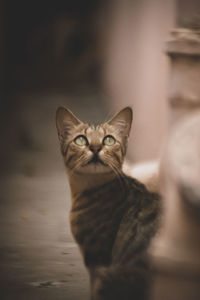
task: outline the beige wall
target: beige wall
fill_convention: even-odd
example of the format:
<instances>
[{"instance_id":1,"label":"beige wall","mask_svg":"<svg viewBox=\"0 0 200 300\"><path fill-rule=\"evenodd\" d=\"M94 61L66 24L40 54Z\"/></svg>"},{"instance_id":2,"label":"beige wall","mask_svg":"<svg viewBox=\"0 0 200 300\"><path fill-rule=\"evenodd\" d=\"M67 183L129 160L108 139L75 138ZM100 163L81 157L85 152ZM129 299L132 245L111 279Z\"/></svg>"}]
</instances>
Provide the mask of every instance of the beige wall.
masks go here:
<instances>
[{"instance_id":1,"label":"beige wall","mask_svg":"<svg viewBox=\"0 0 200 300\"><path fill-rule=\"evenodd\" d=\"M157 158L160 152L163 139L166 130L167 116L167 106L168 70L168 59L164 52L165 48L165 42L171 29L173 28L175 9L174 0L166 1L155 0L143 1L131 1L127 0L123 1L118 0L114 3L110 18L107 37L108 38L107 61L105 80L106 90L108 98L111 99L111 106L116 110L126 105L132 105L134 113L133 125L129 147L129 157L134 161L138 161Z\"/></svg>"}]
</instances>

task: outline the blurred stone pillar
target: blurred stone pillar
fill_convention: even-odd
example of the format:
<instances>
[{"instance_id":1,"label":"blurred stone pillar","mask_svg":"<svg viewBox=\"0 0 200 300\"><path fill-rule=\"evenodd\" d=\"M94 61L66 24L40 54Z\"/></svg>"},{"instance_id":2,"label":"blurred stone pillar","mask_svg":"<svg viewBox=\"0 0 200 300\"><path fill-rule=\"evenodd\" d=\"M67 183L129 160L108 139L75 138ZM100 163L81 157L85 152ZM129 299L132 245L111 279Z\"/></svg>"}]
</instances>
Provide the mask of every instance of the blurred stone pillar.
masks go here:
<instances>
[{"instance_id":1,"label":"blurred stone pillar","mask_svg":"<svg viewBox=\"0 0 200 300\"><path fill-rule=\"evenodd\" d=\"M153 240L151 251L151 255L154 273L151 300L200 300L200 201L200 138L200 110L191 114L185 119L181 121L179 125L175 127L170 135L167 146L164 152L164 157L161 164L161 172L163 203L163 210L162 227L158 236Z\"/></svg>"},{"instance_id":2,"label":"blurred stone pillar","mask_svg":"<svg viewBox=\"0 0 200 300\"><path fill-rule=\"evenodd\" d=\"M167 1L153 0L146 1L130 0L118 0L113 2L110 22L107 27L107 34L108 38L107 47L107 62L105 76L108 98L111 102L110 105L113 110L116 111L127 105L133 106L133 126L130 137L128 153L130 159L134 162L139 162L154 159L159 157L162 143L166 131L167 119L167 105L166 100L167 96L168 76L168 63L167 58L164 52L164 42L169 32L173 26L174 8L174 0Z\"/></svg>"},{"instance_id":3,"label":"blurred stone pillar","mask_svg":"<svg viewBox=\"0 0 200 300\"><path fill-rule=\"evenodd\" d=\"M200 83L200 1L192 0L194 1L177 1L177 28L173 30L171 37L167 44L167 52L169 55L171 63L171 69L169 91L169 105L170 109L169 128L169 136L161 164L161 184L163 199L163 208L162 229L152 244L151 252L151 256L155 272L154 281L152 289L152 300L200 300L200 294L200 196L199 192L200 170ZM177 126L180 121L181 124Z\"/></svg>"},{"instance_id":4,"label":"blurred stone pillar","mask_svg":"<svg viewBox=\"0 0 200 300\"><path fill-rule=\"evenodd\" d=\"M167 52L170 58L171 64L171 72L169 77L170 81L169 90L169 101L170 111L169 115L170 117L169 122L170 128L173 128L174 123L176 122L185 115L200 107L200 86L199 82L200 74L200 2L196 0L191 1L178 1L177 6L177 27L172 31L171 38L167 44Z\"/></svg>"}]
</instances>

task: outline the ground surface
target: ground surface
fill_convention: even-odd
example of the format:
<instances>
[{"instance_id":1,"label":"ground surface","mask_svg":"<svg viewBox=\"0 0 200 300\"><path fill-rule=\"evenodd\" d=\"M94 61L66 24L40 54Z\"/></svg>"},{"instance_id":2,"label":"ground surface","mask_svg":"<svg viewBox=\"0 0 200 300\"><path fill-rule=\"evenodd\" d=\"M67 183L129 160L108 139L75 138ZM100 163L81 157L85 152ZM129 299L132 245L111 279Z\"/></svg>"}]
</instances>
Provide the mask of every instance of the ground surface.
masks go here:
<instances>
[{"instance_id":1,"label":"ground surface","mask_svg":"<svg viewBox=\"0 0 200 300\"><path fill-rule=\"evenodd\" d=\"M1 261L1 270L0 274L1 284L0 298L3 300L11 299L28 300L66 300L89 299L88 277L85 269L78 249L71 236L68 222L69 200L69 192L66 179L65 174L55 176L46 178L38 178L19 176L9 177L9 186L13 186L9 189L3 189L0 212L1 216L0 226L2 231L0 238L1 245L0 249ZM8 185L7 178L2 182L4 187Z\"/></svg>"},{"instance_id":2,"label":"ground surface","mask_svg":"<svg viewBox=\"0 0 200 300\"><path fill-rule=\"evenodd\" d=\"M59 96L18 95L15 105L9 102L1 116L2 142L3 150L0 159L1 170L0 188L0 300L84 300L89 299L89 283L88 276L78 249L70 233L68 213L70 209L70 192L64 166L59 149L57 134L55 127L55 112L58 105L70 106L79 116L96 120L101 119L103 106L92 99L70 99Z\"/></svg>"}]
</instances>

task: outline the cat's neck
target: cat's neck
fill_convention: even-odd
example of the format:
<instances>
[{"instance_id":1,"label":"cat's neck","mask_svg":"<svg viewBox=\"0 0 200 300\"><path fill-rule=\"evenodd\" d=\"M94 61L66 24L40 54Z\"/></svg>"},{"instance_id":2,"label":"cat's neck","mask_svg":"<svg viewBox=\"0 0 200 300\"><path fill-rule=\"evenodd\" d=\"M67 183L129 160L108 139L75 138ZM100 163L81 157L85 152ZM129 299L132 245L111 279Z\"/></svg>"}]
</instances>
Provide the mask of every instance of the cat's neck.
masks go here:
<instances>
[{"instance_id":1,"label":"cat's neck","mask_svg":"<svg viewBox=\"0 0 200 300\"><path fill-rule=\"evenodd\" d=\"M72 173L68 172L68 176L71 190L72 198L75 198L82 194L84 191L97 188L109 182L114 180L117 177L115 173L114 172L104 173L94 173L88 174L80 173L76 173L70 174Z\"/></svg>"}]
</instances>

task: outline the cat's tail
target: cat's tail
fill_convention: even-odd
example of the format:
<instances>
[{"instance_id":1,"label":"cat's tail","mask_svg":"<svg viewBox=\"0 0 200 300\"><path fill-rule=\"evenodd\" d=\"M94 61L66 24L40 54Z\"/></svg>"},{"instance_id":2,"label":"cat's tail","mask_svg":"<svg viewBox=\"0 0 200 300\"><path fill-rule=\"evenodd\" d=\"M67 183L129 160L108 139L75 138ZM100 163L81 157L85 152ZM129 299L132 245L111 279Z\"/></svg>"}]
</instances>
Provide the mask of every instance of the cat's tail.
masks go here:
<instances>
[{"instance_id":1,"label":"cat's tail","mask_svg":"<svg viewBox=\"0 0 200 300\"><path fill-rule=\"evenodd\" d=\"M94 272L93 276L92 289L92 300L142 300L147 298L148 282L149 273L146 266L143 262L138 262L133 265L128 265L124 266L115 264L109 267L97 267Z\"/></svg>"}]
</instances>

